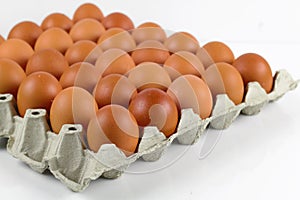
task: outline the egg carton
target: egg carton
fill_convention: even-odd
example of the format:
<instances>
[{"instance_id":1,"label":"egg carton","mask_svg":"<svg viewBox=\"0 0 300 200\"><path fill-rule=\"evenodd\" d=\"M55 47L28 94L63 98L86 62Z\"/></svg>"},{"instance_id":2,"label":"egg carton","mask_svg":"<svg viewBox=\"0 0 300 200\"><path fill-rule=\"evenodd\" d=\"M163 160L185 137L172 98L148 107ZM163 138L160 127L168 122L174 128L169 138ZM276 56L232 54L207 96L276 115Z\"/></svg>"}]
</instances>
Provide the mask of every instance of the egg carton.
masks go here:
<instances>
[{"instance_id":1,"label":"egg carton","mask_svg":"<svg viewBox=\"0 0 300 200\"><path fill-rule=\"evenodd\" d=\"M257 82L252 82L248 84L248 89L243 103L236 105L229 99L227 95L218 95L211 117L206 119L202 119L190 109L186 109L182 110L177 132L168 138L155 127L145 127L143 136L138 147L138 152L128 157L119 149L113 144L106 144L101 146L100 150L96 153L82 147L80 136L82 132L82 126L74 124L67 124L62 127L59 134L51 133L46 117L46 111L42 109L28 109L23 119L17 115L16 108L16 103L12 95L8 94L0 95L0 138L8 138L7 149L9 153L27 164L34 170L42 174L48 168L53 175L74 192L80 192L87 188L90 182L101 177L112 179L119 177L129 166L132 163L141 158L146 161L155 161L159 159L167 149L167 148L176 138L180 144L191 145L198 141L208 126L217 129L226 129L237 118L240 113L251 115L257 114L268 102L277 100L289 91L295 89L300 81L294 81L289 73L285 70L281 70L276 73L274 81L274 87L272 92L267 94Z\"/></svg>"}]
</instances>

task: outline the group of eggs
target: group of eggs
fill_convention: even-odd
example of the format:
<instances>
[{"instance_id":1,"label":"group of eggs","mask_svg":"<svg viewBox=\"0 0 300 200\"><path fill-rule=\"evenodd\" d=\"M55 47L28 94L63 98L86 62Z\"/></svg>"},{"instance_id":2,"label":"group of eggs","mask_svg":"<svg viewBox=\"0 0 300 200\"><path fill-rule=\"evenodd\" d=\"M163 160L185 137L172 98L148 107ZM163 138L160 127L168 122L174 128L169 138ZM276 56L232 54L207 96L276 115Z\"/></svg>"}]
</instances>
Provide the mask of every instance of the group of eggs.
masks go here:
<instances>
[{"instance_id":1,"label":"group of eggs","mask_svg":"<svg viewBox=\"0 0 300 200\"><path fill-rule=\"evenodd\" d=\"M136 28L128 16L117 12L104 16L100 9L94 4L86 3L77 8L72 19L61 13L53 13L46 17L40 25L29 21L21 22L12 28L6 40L1 37L0 42L0 93L12 93L16 99L19 115L24 116L27 109L32 108L42 108L47 110L49 120L53 131L58 134L63 124L80 123L83 127L82 143L86 147L97 153L102 144L114 142L127 156L135 152L143 132L141 127L150 126L155 126L168 137L176 131L182 109L191 108L203 119L211 115L214 102L218 94L227 94L234 103L238 104L242 102L248 81L258 81L268 94L272 89L273 81L272 72L266 60L262 57L253 53L247 53L235 59L234 55L227 45L219 41L210 42L201 47L195 37L186 32L177 32L168 36L164 30L156 23L146 22Z\"/></svg>"}]
</instances>

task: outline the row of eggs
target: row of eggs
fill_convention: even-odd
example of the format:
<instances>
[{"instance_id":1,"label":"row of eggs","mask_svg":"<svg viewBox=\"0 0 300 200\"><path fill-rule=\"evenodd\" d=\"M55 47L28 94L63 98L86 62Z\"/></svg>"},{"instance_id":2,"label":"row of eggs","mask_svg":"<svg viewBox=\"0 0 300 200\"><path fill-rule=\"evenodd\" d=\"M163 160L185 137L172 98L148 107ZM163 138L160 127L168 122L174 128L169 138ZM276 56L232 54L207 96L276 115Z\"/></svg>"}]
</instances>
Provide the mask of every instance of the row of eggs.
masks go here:
<instances>
[{"instance_id":1,"label":"row of eggs","mask_svg":"<svg viewBox=\"0 0 300 200\"><path fill-rule=\"evenodd\" d=\"M72 20L61 14L57 13L49 15L40 26L30 22L19 23L11 31L6 41L2 41L0 45L0 93L12 93L17 100L19 114L23 117L27 108L43 108L48 111L50 123L54 132L58 133L63 124L81 123L85 130L82 138L83 144L96 153L103 143L114 143L128 155L135 152L142 130L138 127L144 127L150 125L156 126L168 137L176 131L181 109L190 108L202 118L206 118L210 116L216 95L226 93L236 105L243 101L245 86L252 81L258 81L267 92L271 91L273 83L272 72L266 60L259 55L251 53L245 54L235 59L231 49L225 44L221 42L210 42L200 48L198 41L190 34L183 32L177 32L168 37L163 30L155 23L145 23L135 29L130 19L122 13L113 13L104 17L99 8L92 4L84 4L76 10Z\"/></svg>"}]
</instances>

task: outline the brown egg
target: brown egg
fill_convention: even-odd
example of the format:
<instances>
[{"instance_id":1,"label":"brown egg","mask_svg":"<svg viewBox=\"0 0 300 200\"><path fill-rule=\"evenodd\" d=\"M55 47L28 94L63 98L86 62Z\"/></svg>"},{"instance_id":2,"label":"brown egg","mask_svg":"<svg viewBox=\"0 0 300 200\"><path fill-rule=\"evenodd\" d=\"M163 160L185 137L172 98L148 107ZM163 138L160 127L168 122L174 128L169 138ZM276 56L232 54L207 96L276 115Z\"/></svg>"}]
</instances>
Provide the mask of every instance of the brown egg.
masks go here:
<instances>
[{"instance_id":1,"label":"brown egg","mask_svg":"<svg viewBox=\"0 0 300 200\"><path fill-rule=\"evenodd\" d=\"M86 132L89 121L95 116L98 109L97 104L92 95L85 90L81 88L77 87L70 87L61 91L55 98L52 104L50 111L50 120L53 131L58 134L61 128L65 124L81 124Z\"/></svg>"},{"instance_id":2,"label":"brown egg","mask_svg":"<svg viewBox=\"0 0 300 200\"><path fill-rule=\"evenodd\" d=\"M257 82L264 88L267 93L271 92L273 86L273 82L272 71L267 61L261 56L257 54L252 53L249 53L242 55L235 60L233 64L233 65L240 73L243 79L245 87L250 82L258 81Z\"/></svg>"},{"instance_id":3,"label":"brown egg","mask_svg":"<svg viewBox=\"0 0 300 200\"><path fill-rule=\"evenodd\" d=\"M41 28L36 23L29 21L23 21L14 26L9 33L8 38L9 39L16 38L14 39L19 39L23 40L33 47L34 47L35 43L37 39L42 33L43 32Z\"/></svg>"},{"instance_id":4,"label":"brown egg","mask_svg":"<svg viewBox=\"0 0 300 200\"><path fill-rule=\"evenodd\" d=\"M35 46L35 51L39 51L45 49L52 48L56 49L62 53L64 54L69 47L72 46L73 42L72 38L71 37L67 32L60 28L54 27L55 28L51 28L42 33L38 39L37 40Z\"/></svg>"},{"instance_id":5,"label":"brown egg","mask_svg":"<svg viewBox=\"0 0 300 200\"><path fill-rule=\"evenodd\" d=\"M24 71L19 64L12 60L11 59L1 58L0 61L0 94L4 94L8 93L12 94L15 98L17 97L17 93L19 86L24 79L26 78L26 75Z\"/></svg>"},{"instance_id":6,"label":"brown egg","mask_svg":"<svg viewBox=\"0 0 300 200\"><path fill-rule=\"evenodd\" d=\"M134 39L138 44L147 40L155 40L160 42L164 42L165 41L167 37L165 32L158 24L151 22L147 22L140 25L135 29L132 32L132 36Z\"/></svg>"},{"instance_id":7,"label":"brown egg","mask_svg":"<svg viewBox=\"0 0 300 200\"><path fill-rule=\"evenodd\" d=\"M172 99L176 102L178 110L181 112L182 109L192 108L193 112L199 115L203 119L208 118L211 114L213 105L213 101L211 93L206 83L200 78L196 76L192 75L183 75L178 78L172 82L168 89L167 94L169 94Z\"/></svg>"},{"instance_id":8,"label":"brown egg","mask_svg":"<svg viewBox=\"0 0 300 200\"><path fill-rule=\"evenodd\" d=\"M199 43L195 37L190 34L186 32L177 32L170 36L165 40L164 44L169 51L173 53L175 53L179 51L188 51L192 53L196 53L196 52L199 47Z\"/></svg>"},{"instance_id":9,"label":"brown egg","mask_svg":"<svg viewBox=\"0 0 300 200\"><path fill-rule=\"evenodd\" d=\"M139 64L143 62L154 62L160 64L164 64L167 59L170 55L169 51L168 50L164 45L159 42L155 40L148 40L139 44L136 49L135 48L131 55L136 64Z\"/></svg>"},{"instance_id":10,"label":"brown egg","mask_svg":"<svg viewBox=\"0 0 300 200\"><path fill-rule=\"evenodd\" d=\"M98 107L100 108L107 105L111 104L115 104L120 105L126 108L128 108L131 98L135 96L137 92L135 85L128 80L128 78L122 75L116 74L111 74L107 76L106 76L99 81L96 86L94 90L93 95L98 103Z\"/></svg>"},{"instance_id":11,"label":"brown egg","mask_svg":"<svg viewBox=\"0 0 300 200\"><path fill-rule=\"evenodd\" d=\"M60 52L55 49L45 49L34 53L30 59L28 61L26 68L26 73L27 75L31 74L35 72L42 71L47 72L51 74L57 78L59 81L59 79L64 72L69 66L65 58Z\"/></svg>"},{"instance_id":12,"label":"brown egg","mask_svg":"<svg viewBox=\"0 0 300 200\"><path fill-rule=\"evenodd\" d=\"M165 69L169 74L172 80L174 80L180 76L181 75L185 75L190 74L194 75L199 76L201 77L204 72L204 68L202 63L198 58L198 57L191 53L187 51L179 51L169 57L164 64Z\"/></svg>"},{"instance_id":13,"label":"brown egg","mask_svg":"<svg viewBox=\"0 0 300 200\"><path fill-rule=\"evenodd\" d=\"M234 55L231 49L225 44L221 42L217 41L212 41L214 42L210 42L204 45L202 50L205 50L207 53L207 55L200 50L198 50L197 55L204 65L206 69L207 68L212 64L210 61L211 59L213 62L214 63L223 62L227 63L232 64L234 60ZM209 56L209 58L204 57L206 56Z\"/></svg>"},{"instance_id":14,"label":"brown egg","mask_svg":"<svg viewBox=\"0 0 300 200\"><path fill-rule=\"evenodd\" d=\"M97 20L88 18L89 19L83 19L79 21L75 24L74 25L70 31L70 35L72 38L74 42L81 40L90 40L96 42L99 38L105 31L105 29L103 25L98 21Z\"/></svg>"},{"instance_id":15,"label":"brown egg","mask_svg":"<svg viewBox=\"0 0 300 200\"><path fill-rule=\"evenodd\" d=\"M1 44L0 49L0 58L7 58L11 59L15 61L24 69L25 69L28 60L34 53L34 52L32 48L29 44L24 41L20 39L8 39Z\"/></svg>"},{"instance_id":16,"label":"brown egg","mask_svg":"<svg viewBox=\"0 0 300 200\"><path fill-rule=\"evenodd\" d=\"M130 70L135 67L135 64L133 60L129 54L124 51L120 49L110 49L106 51L97 59L97 60L95 65L100 74L104 77L110 74L125 74Z\"/></svg>"},{"instance_id":17,"label":"brown egg","mask_svg":"<svg viewBox=\"0 0 300 200\"><path fill-rule=\"evenodd\" d=\"M198 58L199 58L203 65L206 70L210 65L211 65L215 63L211 56L209 54L203 47L199 47L198 51L197 49L197 54L196 54Z\"/></svg>"},{"instance_id":18,"label":"brown egg","mask_svg":"<svg viewBox=\"0 0 300 200\"><path fill-rule=\"evenodd\" d=\"M174 133L176 129L178 121L178 113L177 108L175 103L169 95L165 92L159 89L155 88L149 88L142 91L135 96L132 100L129 107L129 111L133 114L137 121L139 126L145 127L146 126L155 126L168 137Z\"/></svg>"},{"instance_id":19,"label":"brown egg","mask_svg":"<svg viewBox=\"0 0 300 200\"><path fill-rule=\"evenodd\" d=\"M121 28L125 30L130 30L134 29L134 25L132 21L128 16L123 13L117 12L115 12L108 15L104 18L102 22L104 26L106 29L115 28Z\"/></svg>"},{"instance_id":20,"label":"brown egg","mask_svg":"<svg viewBox=\"0 0 300 200\"><path fill-rule=\"evenodd\" d=\"M131 52L136 46L136 44L135 42L129 33L120 28L112 28L103 33L101 37L99 38L98 43L103 50L104 51L105 51L112 48L118 48L123 50L127 52Z\"/></svg>"},{"instance_id":21,"label":"brown egg","mask_svg":"<svg viewBox=\"0 0 300 200\"><path fill-rule=\"evenodd\" d=\"M63 89L56 78L50 74L46 72L35 72L24 79L21 84L18 91L17 96L17 101L18 109L20 116L24 116L27 109L45 109L49 115L50 108L53 101L57 94Z\"/></svg>"},{"instance_id":22,"label":"brown egg","mask_svg":"<svg viewBox=\"0 0 300 200\"><path fill-rule=\"evenodd\" d=\"M227 94L228 96L236 105L241 103L243 101L244 91L244 86L242 78L238 71L231 65L227 63L217 63L212 65L205 71L204 78L211 91L212 95L215 101L217 95L222 94Z\"/></svg>"},{"instance_id":23,"label":"brown egg","mask_svg":"<svg viewBox=\"0 0 300 200\"><path fill-rule=\"evenodd\" d=\"M95 63L96 59L102 54L102 51L100 47L98 49L96 43L93 42L89 40L82 40L75 43L66 51L65 56L65 57L70 65L74 64L74 63L86 61L86 62ZM95 54L96 50L97 47L97 54Z\"/></svg>"},{"instance_id":24,"label":"brown egg","mask_svg":"<svg viewBox=\"0 0 300 200\"><path fill-rule=\"evenodd\" d=\"M102 48L98 45L96 45L96 49L95 47L86 58L84 61L85 62L91 63L91 64L95 65L97 60L103 53L103 52Z\"/></svg>"},{"instance_id":25,"label":"brown egg","mask_svg":"<svg viewBox=\"0 0 300 200\"><path fill-rule=\"evenodd\" d=\"M62 29L66 31L67 32L69 32L73 25L73 21L68 17L65 14L61 13L53 13L49 15L42 21L41 28L44 30L46 30L50 28L57 27Z\"/></svg>"},{"instance_id":26,"label":"brown egg","mask_svg":"<svg viewBox=\"0 0 300 200\"><path fill-rule=\"evenodd\" d=\"M1 34L0 37L0 46L5 40Z\"/></svg>"},{"instance_id":27,"label":"brown egg","mask_svg":"<svg viewBox=\"0 0 300 200\"><path fill-rule=\"evenodd\" d=\"M146 22L141 24L136 28L145 28L150 27L157 28L161 28L161 26L156 23L152 22Z\"/></svg>"},{"instance_id":28,"label":"brown egg","mask_svg":"<svg viewBox=\"0 0 300 200\"><path fill-rule=\"evenodd\" d=\"M100 148L104 144L114 144L123 151L126 156L132 155L135 151L138 145L139 139L139 128L137 124L136 120L133 116L128 110L121 106L117 105L108 105L98 110L96 115L90 122L88 128L87 135L87 139L90 149L96 153Z\"/></svg>"},{"instance_id":29,"label":"brown egg","mask_svg":"<svg viewBox=\"0 0 300 200\"><path fill-rule=\"evenodd\" d=\"M91 93L100 78L100 76L96 69L92 64L85 62L80 62L74 64L67 69L66 70L62 75L60 79L60 83L64 89L70 87L74 86L82 88L86 90Z\"/></svg>"},{"instance_id":30,"label":"brown egg","mask_svg":"<svg viewBox=\"0 0 300 200\"><path fill-rule=\"evenodd\" d=\"M73 16L73 19L74 23L75 23L81 20L81 19L90 18L98 20L98 21L102 21L102 20L104 17L102 11L95 5L91 3L86 3L84 4L83 4L79 7L78 7Z\"/></svg>"},{"instance_id":31,"label":"brown egg","mask_svg":"<svg viewBox=\"0 0 300 200\"><path fill-rule=\"evenodd\" d=\"M169 74L159 65L155 63L151 62L145 62L140 64L128 72L128 79L137 87L139 91L149 88L157 88L163 90L167 90L167 89L171 83L171 80Z\"/></svg>"}]
</instances>

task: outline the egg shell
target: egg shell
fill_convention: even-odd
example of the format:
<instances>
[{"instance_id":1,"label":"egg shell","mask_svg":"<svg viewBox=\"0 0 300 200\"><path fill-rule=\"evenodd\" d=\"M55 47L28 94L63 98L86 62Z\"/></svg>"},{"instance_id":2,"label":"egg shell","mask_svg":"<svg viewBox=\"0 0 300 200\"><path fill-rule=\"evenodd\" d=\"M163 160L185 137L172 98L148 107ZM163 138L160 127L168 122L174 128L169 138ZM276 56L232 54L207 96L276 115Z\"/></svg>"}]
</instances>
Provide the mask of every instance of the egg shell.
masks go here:
<instances>
[{"instance_id":1,"label":"egg shell","mask_svg":"<svg viewBox=\"0 0 300 200\"><path fill-rule=\"evenodd\" d=\"M67 32L69 32L73 25L73 22L69 17L62 13L53 13L49 15L42 21L41 26L41 27L44 31L50 28L57 27L62 29L66 31Z\"/></svg>"},{"instance_id":2,"label":"egg shell","mask_svg":"<svg viewBox=\"0 0 300 200\"><path fill-rule=\"evenodd\" d=\"M70 31L70 35L74 42L76 42L80 40L90 40L94 42L98 42L97 41L101 35L105 32L105 29L103 25L98 21L97 20L88 18L89 19L83 19L79 21L75 24L74 25Z\"/></svg>"},{"instance_id":3,"label":"egg shell","mask_svg":"<svg viewBox=\"0 0 300 200\"><path fill-rule=\"evenodd\" d=\"M137 87L139 91L141 91L148 88L157 88L163 90L167 90L167 89L171 83L171 79L168 73L158 64L151 62L145 62L138 65L134 68L128 72L128 79Z\"/></svg>"},{"instance_id":4,"label":"egg shell","mask_svg":"<svg viewBox=\"0 0 300 200\"><path fill-rule=\"evenodd\" d=\"M138 145L139 139L139 128L137 124L136 120L132 114L128 110L121 106L117 105L107 105L97 111L96 115L90 122L88 128L87 135L87 139L90 149L96 153L103 144L114 144L124 152L126 156L132 155L135 151Z\"/></svg>"},{"instance_id":5,"label":"egg shell","mask_svg":"<svg viewBox=\"0 0 300 200\"><path fill-rule=\"evenodd\" d=\"M95 4L89 3L85 3L78 7L74 13L73 18L74 24L82 19L90 18L95 19L99 21L102 21L104 17L102 12L99 7L98 8Z\"/></svg>"},{"instance_id":6,"label":"egg shell","mask_svg":"<svg viewBox=\"0 0 300 200\"><path fill-rule=\"evenodd\" d=\"M157 28L161 28L161 26L154 22L145 22L141 24L136 28L145 28L150 27Z\"/></svg>"},{"instance_id":7,"label":"egg shell","mask_svg":"<svg viewBox=\"0 0 300 200\"><path fill-rule=\"evenodd\" d=\"M135 96L132 100L129 106L129 110L137 120L138 125L143 127L148 126L155 126L162 132L163 132L166 137L168 137L174 133L176 129L178 121L178 113L177 108L175 103L169 95L165 92L159 89L155 88L149 88L142 91Z\"/></svg>"},{"instance_id":8,"label":"egg shell","mask_svg":"<svg viewBox=\"0 0 300 200\"><path fill-rule=\"evenodd\" d=\"M50 108L53 101L56 96L62 89L62 88L57 79L52 75L46 72L35 72L24 79L21 84L18 91L17 96L17 102L19 113L23 118L27 109L45 109L49 115Z\"/></svg>"},{"instance_id":9,"label":"egg shell","mask_svg":"<svg viewBox=\"0 0 300 200\"><path fill-rule=\"evenodd\" d=\"M134 25L132 21L128 16L123 13L117 12L113 12L105 17L102 21L103 24L106 29L115 28L121 28L125 30L130 30L134 29Z\"/></svg>"},{"instance_id":10,"label":"egg shell","mask_svg":"<svg viewBox=\"0 0 300 200\"><path fill-rule=\"evenodd\" d=\"M205 71L205 72L204 76L203 76L210 89L214 99L215 100L217 95L220 94L227 94L230 99L237 105L241 103L243 101L244 93L244 85L243 80L239 72L231 65L227 63L217 63L212 65Z\"/></svg>"},{"instance_id":11,"label":"egg shell","mask_svg":"<svg viewBox=\"0 0 300 200\"><path fill-rule=\"evenodd\" d=\"M190 74L195 75L201 77L204 72L204 67L202 63L198 58L197 56L187 51L180 51L173 54L168 58L164 64L165 69L169 74L172 80L174 80L180 76Z\"/></svg>"},{"instance_id":12,"label":"egg shell","mask_svg":"<svg viewBox=\"0 0 300 200\"><path fill-rule=\"evenodd\" d=\"M85 59L84 62L87 62L92 64L95 65L97 60L103 53L103 52L102 48L98 45L96 45L96 46Z\"/></svg>"},{"instance_id":13,"label":"egg shell","mask_svg":"<svg viewBox=\"0 0 300 200\"><path fill-rule=\"evenodd\" d=\"M154 40L158 41L162 43L166 40L167 36L165 32L158 24L151 22L145 22L137 27L137 28L132 30L132 36L136 42L138 44L143 42L147 40Z\"/></svg>"},{"instance_id":14,"label":"egg shell","mask_svg":"<svg viewBox=\"0 0 300 200\"><path fill-rule=\"evenodd\" d=\"M261 56L257 54L253 53L246 53L237 58L234 62L233 65L240 73L243 79L245 87L249 82L253 82L256 81L264 88L267 93L271 93L273 86L273 80L272 71L270 66L266 60Z\"/></svg>"},{"instance_id":15,"label":"egg shell","mask_svg":"<svg viewBox=\"0 0 300 200\"><path fill-rule=\"evenodd\" d=\"M9 39L5 41L0 45L0 58L7 58L11 59L15 61L24 69L25 69L28 60L34 53L34 52L31 46L26 42L20 39Z\"/></svg>"},{"instance_id":16,"label":"egg shell","mask_svg":"<svg viewBox=\"0 0 300 200\"><path fill-rule=\"evenodd\" d=\"M199 115L203 119L210 117L212 111L213 103L212 95L209 88L205 82L200 78L196 76L192 75L183 75L178 78L172 82L168 89L167 94L176 102L177 108L179 112L184 109L192 108L193 112Z\"/></svg>"},{"instance_id":17,"label":"egg shell","mask_svg":"<svg viewBox=\"0 0 300 200\"><path fill-rule=\"evenodd\" d=\"M224 62L229 63L227 64L232 64L235 58L233 53L229 46L228 47L225 43L218 41L211 41L213 42L209 42L204 45L202 50L205 50L210 58L204 58L205 54L200 52L198 49L197 55L200 59L204 65L205 68L208 68L212 63L204 61L208 60L212 59L213 63Z\"/></svg>"},{"instance_id":18,"label":"egg shell","mask_svg":"<svg viewBox=\"0 0 300 200\"><path fill-rule=\"evenodd\" d=\"M0 37L0 46L5 40L1 34Z\"/></svg>"},{"instance_id":19,"label":"egg shell","mask_svg":"<svg viewBox=\"0 0 300 200\"><path fill-rule=\"evenodd\" d=\"M36 23L29 21L24 21L15 25L10 31L8 35L8 39L12 39L12 38L24 40L26 42L31 46L34 47L35 43L37 39L42 33L43 31L40 26L39 27Z\"/></svg>"},{"instance_id":20,"label":"egg shell","mask_svg":"<svg viewBox=\"0 0 300 200\"><path fill-rule=\"evenodd\" d=\"M167 59L170 55L170 54L168 50L164 45L159 42L155 40L148 40L141 43L135 48L131 54L132 57L136 65L137 65L143 62L154 62L160 64L164 64Z\"/></svg>"},{"instance_id":21,"label":"egg shell","mask_svg":"<svg viewBox=\"0 0 300 200\"><path fill-rule=\"evenodd\" d=\"M104 77L110 74L125 74L133 68L135 67L135 64L133 60L129 54L122 50L113 48L106 51L98 58L95 65L100 74Z\"/></svg>"},{"instance_id":22,"label":"egg shell","mask_svg":"<svg viewBox=\"0 0 300 200\"><path fill-rule=\"evenodd\" d=\"M35 51L39 51L45 49L52 48L56 49L62 53L63 55L69 47L72 46L73 42L72 38L71 37L67 32L60 28L54 27L43 32L37 40L35 46Z\"/></svg>"},{"instance_id":23,"label":"egg shell","mask_svg":"<svg viewBox=\"0 0 300 200\"><path fill-rule=\"evenodd\" d=\"M215 63L211 56L209 54L203 47L199 47L199 49L197 51L196 55L202 63L205 69L206 69L211 65Z\"/></svg>"},{"instance_id":24,"label":"egg shell","mask_svg":"<svg viewBox=\"0 0 300 200\"><path fill-rule=\"evenodd\" d=\"M136 46L136 44L134 40L130 34L126 31L120 28L111 28L102 34L97 43L98 43L103 50L104 51L105 51L112 48L118 48L123 50L127 52L131 52Z\"/></svg>"},{"instance_id":25,"label":"egg shell","mask_svg":"<svg viewBox=\"0 0 300 200\"><path fill-rule=\"evenodd\" d=\"M68 49L65 54L65 57L69 64L70 65L71 65L78 62L82 62L84 61L89 62L93 64L96 61L97 57L101 55L102 53L102 49L100 48L98 48L98 52L95 56L90 54L93 52L95 54L95 49L97 48L97 44L96 43L89 40L82 40L75 43L71 46Z\"/></svg>"},{"instance_id":26,"label":"egg shell","mask_svg":"<svg viewBox=\"0 0 300 200\"><path fill-rule=\"evenodd\" d=\"M27 64L26 69L26 73L27 75L31 74L35 72L42 71L47 72L51 74L57 78L59 81L59 79L64 72L69 66L65 58L58 50L54 49L43 49L45 50L38 51L34 53L28 61Z\"/></svg>"},{"instance_id":27,"label":"egg shell","mask_svg":"<svg viewBox=\"0 0 300 200\"><path fill-rule=\"evenodd\" d=\"M128 109L130 101L137 93L137 90L134 84L125 76L117 74L111 74L99 80L93 92L93 96L94 96L99 108L103 107L110 104L115 104L120 105Z\"/></svg>"},{"instance_id":28,"label":"egg shell","mask_svg":"<svg viewBox=\"0 0 300 200\"><path fill-rule=\"evenodd\" d=\"M11 59L1 58L0 61L0 94L4 94L8 93L12 94L15 98L16 100L17 96L17 92L19 87L21 83L26 77L26 75L24 71L19 64L12 60Z\"/></svg>"},{"instance_id":29,"label":"egg shell","mask_svg":"<svg viewBox=\"0 0 300 200\"><path fill-rule=\"evenodd\" d=\"M91 93L99 80L101 76L99 74L96 69L92 64L85 62L80 62L74 64L67 69L66 70L63 74L60 79L60 83L64 89L70 87L76 86L84 89Z\"/></svg>"},{"instance_id":30,"label":"egg shell","mask_svg":"<svg viewBox=\"0 0 300 200\"><path fill-rule=\"evenodd\" d=\"M98 107L96 102L91 94L85 90L81 88L77 87L70 87L63 90L59 93L57 95L53 101L50 111L50 120L53 131L58 134L61 128L65 124L81 124L86 132L86 130L89 122L96 114Z\"/></svg>"},{"instance_id":31,"label":"egg shell","mask_svg":"<svg viewBox=\"0 0 300 200\"><path fill-rule=\"evenodd\" d=\"M192 53L196 53L196 52L199 47L199 43L195 37L190 34L186 32L176 32L170 36L165 40L164 44L166 47L171 53L175 53L179 51L188 51Z\"/></svg>"}]
</instances>

